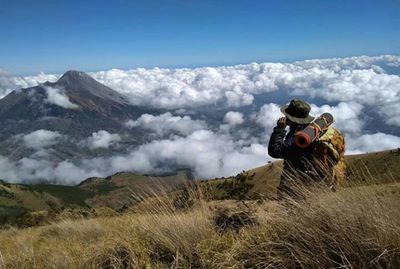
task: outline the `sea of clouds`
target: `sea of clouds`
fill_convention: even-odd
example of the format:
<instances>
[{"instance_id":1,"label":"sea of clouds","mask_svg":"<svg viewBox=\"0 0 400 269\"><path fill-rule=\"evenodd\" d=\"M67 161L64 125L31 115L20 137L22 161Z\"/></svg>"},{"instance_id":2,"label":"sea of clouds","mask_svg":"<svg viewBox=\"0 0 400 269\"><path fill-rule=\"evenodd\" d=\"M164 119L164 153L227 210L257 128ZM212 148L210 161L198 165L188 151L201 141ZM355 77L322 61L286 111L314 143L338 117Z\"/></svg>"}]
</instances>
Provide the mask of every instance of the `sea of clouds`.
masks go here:
<instances>
[{"instance_id":1,"label":"sea of clouds","mask_svg":"<svg viewBox=\"0 0 400 269\"><path fill-rule=\"evenodd\" d=\"M199 179L233 175L241 171L262 165L272 159L267 156L266 147L271 132L281 114L279 107L297 96L311 103L313 116L329 111L336 118L335 126L345 134L348 154L368 152L400 147L400 56L385 55L376 57L354 57L310 60L291 63L255 63L231 66L173 69L162 68L123 70L116 69L89 73L95 79L124 95L131 104L153 108L162 108L170 111L159 115L144 114L125 123L128 129L142 128L150 133L151 141L124 153L109 157L87 159L76 162L65 160L54 163L43 157L51 151L51 146L60 139L68 139L64 135L46 130L39 130L33 133L18 135L20 141L37 150L31 157L12 162L7 156L0 156L0 177L14 181L24 180L29 181L41 178L60 183L73 184L91 176L105 176L120 171L133 171L141 173L161 173L172 167L190 168ZM0 97L20 88L34 86L40 83L57 80L61 74L39 74L35 76L18 77L0 70ZM121 140L121 134L111 134L104 130L100 130L80 143L92 149L99 148L118 147ZM53 91L48 98L49 102L75 108L59 91ZM223 112L221 117L210 117L215 110L215 114Z\"/></svg>"}]
</instances>

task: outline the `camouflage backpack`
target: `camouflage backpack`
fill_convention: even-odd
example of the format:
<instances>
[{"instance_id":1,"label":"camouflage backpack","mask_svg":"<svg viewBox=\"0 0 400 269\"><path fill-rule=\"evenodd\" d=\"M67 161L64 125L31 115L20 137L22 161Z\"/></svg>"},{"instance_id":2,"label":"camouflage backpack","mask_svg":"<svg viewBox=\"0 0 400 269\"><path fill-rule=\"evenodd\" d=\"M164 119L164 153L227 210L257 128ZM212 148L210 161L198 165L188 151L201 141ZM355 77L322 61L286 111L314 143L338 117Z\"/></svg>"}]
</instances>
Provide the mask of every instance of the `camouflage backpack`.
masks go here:
<instances>
[{"instance_id":1,"label":"camouflage backpack","mask_svg":"<svg viewBox=\"0 0 400 269\"><path fill-rule=\"evenodd\" d=\"M342 185L345 179L346 166L344 160L345 145L345 141L343 135L335 128L329 127L318 139L314 141L312 145L313 149L313 164L321 178L327 179L330 186L334 191L338 186Z\"/></svg>"}]
</instances>

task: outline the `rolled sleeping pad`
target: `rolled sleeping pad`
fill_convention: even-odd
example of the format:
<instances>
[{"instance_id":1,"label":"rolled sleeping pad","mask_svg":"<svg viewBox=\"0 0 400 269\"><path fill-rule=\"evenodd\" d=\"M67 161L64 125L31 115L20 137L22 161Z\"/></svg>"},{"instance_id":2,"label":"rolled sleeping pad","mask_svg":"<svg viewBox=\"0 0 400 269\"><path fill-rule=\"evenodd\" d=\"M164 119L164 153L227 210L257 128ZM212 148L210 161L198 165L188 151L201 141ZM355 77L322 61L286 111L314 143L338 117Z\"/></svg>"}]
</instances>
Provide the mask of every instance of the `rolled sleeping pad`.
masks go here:
<instances>
[{"instance_id":1,"label":"rolled sleeping pad","mask_svg":"<svg viewBox=\"0 0 400 269\"><path fill-rule=\"evenodd\" d=\"M334 121L334 120L333 116L329 113L323 113L323 114L311 123L304 129L295 134L295 142L298 147L302 148L306 148L311 145L311 144L315 139L319 138L321 132L325 131Z\"/></svg>"}]
</instances>

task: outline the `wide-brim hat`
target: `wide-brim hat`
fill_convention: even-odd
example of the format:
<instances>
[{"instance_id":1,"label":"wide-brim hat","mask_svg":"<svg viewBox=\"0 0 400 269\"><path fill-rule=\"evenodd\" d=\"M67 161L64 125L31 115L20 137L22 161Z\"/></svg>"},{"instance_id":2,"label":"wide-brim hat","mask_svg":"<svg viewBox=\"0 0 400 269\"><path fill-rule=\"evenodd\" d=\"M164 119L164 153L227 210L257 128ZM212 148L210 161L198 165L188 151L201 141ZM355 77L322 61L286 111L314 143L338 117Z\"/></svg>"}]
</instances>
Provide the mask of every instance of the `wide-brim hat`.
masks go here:
<instances>
[{"instance_id":1,"label":"wide-brim hat","mask_svg":"<svg viewBox=\"0 0 400 269\"><path fill-rule=\"evenodd\" d=\"M310 105L303 101L298 99L293 99L289 104L289 105L282 106L280 109L283 114L291 121L298 124L307 124L311 123L314 119L314 117L310 115L309 114L309 113L311 109Z\"/></svg>"}]
</instances>

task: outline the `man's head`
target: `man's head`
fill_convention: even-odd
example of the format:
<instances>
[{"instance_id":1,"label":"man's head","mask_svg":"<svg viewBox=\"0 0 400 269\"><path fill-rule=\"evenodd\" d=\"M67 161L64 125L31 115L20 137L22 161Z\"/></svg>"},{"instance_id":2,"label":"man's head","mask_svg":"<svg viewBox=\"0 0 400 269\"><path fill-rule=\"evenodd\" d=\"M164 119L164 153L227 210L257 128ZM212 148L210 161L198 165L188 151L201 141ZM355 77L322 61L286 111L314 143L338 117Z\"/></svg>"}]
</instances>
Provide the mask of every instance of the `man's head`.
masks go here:
<instances>
[{"instance_id":1,"label":"man's head","mask_svg":"<svg viewBox=\"0 0 400 269\"><path fill-rule=\"evenodd\" d=\"M281 108L281 112L286 116L287 120L287 124L291 124L292 123L297 124L301 124L302 125L311 123L314 119L314 117L309 115L309 113L311 109L310 105L303 101L299 99L293 99L289 104L282 107Z\"/></svg>"}]
</instances>

